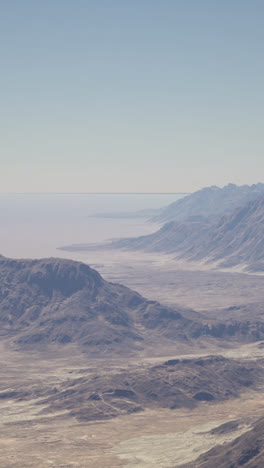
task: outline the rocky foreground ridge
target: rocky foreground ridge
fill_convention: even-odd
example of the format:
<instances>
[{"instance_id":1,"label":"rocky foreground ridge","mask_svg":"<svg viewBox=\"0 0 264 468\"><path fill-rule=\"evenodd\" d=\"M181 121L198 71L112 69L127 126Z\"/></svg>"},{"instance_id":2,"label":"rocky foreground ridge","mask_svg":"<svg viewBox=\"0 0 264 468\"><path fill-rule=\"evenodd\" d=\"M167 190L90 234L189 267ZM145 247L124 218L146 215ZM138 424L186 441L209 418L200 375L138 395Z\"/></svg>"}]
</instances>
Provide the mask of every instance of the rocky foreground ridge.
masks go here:
<instances>
[{"instance_id":1,"label":"rocky foreground ridge","mask_svg":"<svg viewBox=\"0 0 264 468\"><path fill-rule=\"evenodd\" d=\"M65 259L19 260L0 257L0 314L1 338L23 347L40 347L55 343L59 345L75 344L94 352L119 352L128 353L151 349L162 349L165 354L168 347L181 350L201 342L229 343L258 341L264 339L264 321L259 309L256 317L252 311L249 318L224 314L223 318L211 318L189 309L165 306L155 301L148 300L126 287L105 281L98 272L83 263Z\"/></svg>"}]
</instances>

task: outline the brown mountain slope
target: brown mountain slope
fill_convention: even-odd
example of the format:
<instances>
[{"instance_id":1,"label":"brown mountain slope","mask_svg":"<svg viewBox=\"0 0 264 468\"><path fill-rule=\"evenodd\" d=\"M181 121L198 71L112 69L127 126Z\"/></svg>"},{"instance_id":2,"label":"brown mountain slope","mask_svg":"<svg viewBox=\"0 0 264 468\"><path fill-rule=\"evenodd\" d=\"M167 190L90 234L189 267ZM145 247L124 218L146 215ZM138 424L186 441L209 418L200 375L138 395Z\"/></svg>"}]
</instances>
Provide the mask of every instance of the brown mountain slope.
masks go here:
<instances>
[{"instance_id":1,"label":"brown mountain slope","mask_svg":"<svg viewBox=\"0 0 264 468\"><path fill-rule=\"evenodd\" d=\"M0 320L2 336L13 336L17 343L35 345L51 343L59 343L63 344L71 342L87 346L94 346L99 348L103 346L117 347L123 344L132 349L144 340L143 333L145 329L160 327L168 321L180 320L182 326L188 324L188 320L184 319L178 311L163 308L160 304L146 300L136 293L121 285L108 283L94 270L87 265L69 260L54 259L34 260L17 260L2 258L0 260ZM137 326L138 319L142 327Z\"/></svg>"},{"instance_id":2,"label":"brown mountain slope","mask_svg":"<svg viewBox=\"0 0 264 468\"><path fill-rule=\"evenodd\" d=\"M217 446L199 457L196 461L181 466L181 468L215 468L216 466L219 468L262 468L264 465L264 419L263 417L254 424L253 428L233 441L222 446Z\"/></svg>"},{"instance_id":3,"label":"brown mountain slope","mask_svg":"<svg viewBox=\"0 0 264 468\"><path fill-rule=\"evenodd\" d=\"M183 350L182 346L191 346L200 341L216 340L220 343L231 342L249 342L264 339L264 322L260 316L248 318L241 320L237 317L233 319L210 319L193 311L179 307L175 308L164 306L154 301L147 300L135 292L121 285L107 282L94 270L85 264L68 260L56 259L30 260L17 260L0 257L0 322L2 339L8 339L22 346L36 347L54 343L62 344L73 343L88 348L93 352L102 352L111 351L127 353L150 348L161 349L165 353L168 346L178 345Z\"/></svg>"}]
</instances>

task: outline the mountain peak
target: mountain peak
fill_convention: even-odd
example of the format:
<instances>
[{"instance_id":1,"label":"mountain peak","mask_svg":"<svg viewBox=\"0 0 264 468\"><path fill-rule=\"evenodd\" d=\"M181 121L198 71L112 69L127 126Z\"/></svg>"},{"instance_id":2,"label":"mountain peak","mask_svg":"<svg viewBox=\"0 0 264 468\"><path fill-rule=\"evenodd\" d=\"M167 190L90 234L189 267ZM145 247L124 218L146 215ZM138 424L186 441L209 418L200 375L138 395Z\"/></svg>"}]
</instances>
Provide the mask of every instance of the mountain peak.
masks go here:
<instances>
[{"instance_id":1,"label":"mountain peak","mask_svg":"<svg viewBox=\"0 0 264 468\"><path fill-rule=\"evenodd\" d=\"M214 218L231 211L236 208L245 204L251 200L258 198L262 194L264 194L264 184L259 183L251 186L238 186L232 183L228 183L225 187L221 188L217 186L206 187L182 198L171 204L160 211L159 215L153 218L153 221L162 223L170 221L184 221L194 217L199 217L204 219Z\"/></svg>"},{"instance_id":2,"label":"mountain peak","mask_svg":"<svg viewBox=\"0 0 264 468\"><path fill-rule=\"evenodd\" d=\"M86 264L66 259L51 258L36 260L29 260L21 259L17 260L0 257L0 266L2 271L9 271L9 275L12 276L13 280L28 285L35 286L41 291L49 293L53 291L58 291L63 295L68 296L82 289L86 285L90 285L92 282L98 285L103 282L103 280L99 273L91 268Z\"/></svg>"}]
</instances>

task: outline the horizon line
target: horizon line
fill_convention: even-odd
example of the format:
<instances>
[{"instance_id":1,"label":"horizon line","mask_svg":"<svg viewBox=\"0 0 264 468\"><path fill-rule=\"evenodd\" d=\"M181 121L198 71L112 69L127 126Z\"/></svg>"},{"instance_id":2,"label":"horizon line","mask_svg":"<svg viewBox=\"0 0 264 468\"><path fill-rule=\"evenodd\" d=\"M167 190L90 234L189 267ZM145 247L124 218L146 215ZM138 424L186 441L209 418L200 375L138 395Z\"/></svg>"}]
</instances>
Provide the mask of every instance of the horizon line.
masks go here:
<instances>
[{"instance_id":1,"label":"horizon line","mask_svg":"<svg viewBox=\"0 0 264 468\"><path fill-rule=\"evenodd\" d=\"M49 195L164 195L189 194L192 192L0 192L0 195L44 195L42 194Z\"/></svg>"}]
</instances>

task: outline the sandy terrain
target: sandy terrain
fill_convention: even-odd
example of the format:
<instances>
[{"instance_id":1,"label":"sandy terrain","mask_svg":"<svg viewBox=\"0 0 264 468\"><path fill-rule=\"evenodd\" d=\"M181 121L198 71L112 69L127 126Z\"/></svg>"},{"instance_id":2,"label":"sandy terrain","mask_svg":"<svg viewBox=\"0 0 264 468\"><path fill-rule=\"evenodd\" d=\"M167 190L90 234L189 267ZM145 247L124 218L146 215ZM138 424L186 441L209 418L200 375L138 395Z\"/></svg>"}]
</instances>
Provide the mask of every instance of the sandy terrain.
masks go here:
<instances>
[{"instance_id":1,"label":"sandy terrain","mask_svg":"<svg viewBox=\"0 0 264 468\"><path fill-rule=\"evenodd\" d=\"M264 412L264 393L260 391L247 391L238 399L234 399L219 403L203 403L195 409L155 409L129 415L124 415L108 421L88 422L80 422L65 415L63 411L43 414L43 405L39 406L34 399L15 401L11 398L0 401L0 466L4 468L44 468L51 467L112 468L136 466L140 468L162 468L176 466L186 461L194 460L201 453L215 445L230 440L245 430L250 422ZM2 360L0 378L0 392L25 388L32 388L37 385L49 386L82 374L82 370L93 372L101 368L101 373L110 372L122 367L139 365L134 360L114 362L103 360L88 360L85 355L76 354L74 347L64 354L59 354L55 347L53 353L49 355L18 354L14 351L9 351L2 345L1 350ZM240 419L242 416L244 422L237 431L219 436L207 435L208 430L227 421ZM258 349L260 357L264 351L256 345L247 345L240 350L248 356L252 354L253 359Z\"/></svg>"},{"instance_id":2,"label":"sandy terrain","mask_svg":"<svg viewBox=\"0 0 264 468\"><path fill-rule=\"evenodd\" d=\"M159 254L148 254L143 252L105 251L96 250L87 252L67 252L59 251L63 256L88 263L100 272L106 280L121 283L137 291L147 298L154 299L167 304L180 304L198 310L229 307L234 305L264 301L264 276L260 274L250 274L242 273L240 268L230 270L217 270L202 262L193 263L181 261L175 261L172 256Z\"/></svg>"},{"instance_id":3,"label":"sandy terrain","mask_svg":"<svg viewBox=\"0 0 264 468\"><path fill-rule=\"evenodd\" d=\"M109 422L86 424L81 424L55 415L49 418L33 418L29 421L21 419L21 414L18 415L16 424L12 416L9 424L1 422L0 437L1 448L0 455L0 467L15 467L71 467L112 468L129 466L134 466L135 456L138 461L136 466L144 468L151 467L164 468L195 459L199 454L215 445L238 435L234 433L225 437L213 436L208 437L206 431L229 420L244 417L257 417L260 411L264 412L264 399L262 394L253 395L249 393L237 402L228 402L215 405L205 404L201 407L191 412L187 410L171 410L148 411L137 415L123 416ZM181 451L179 458L179 447Z\"/></svg>"}]
</instances>

